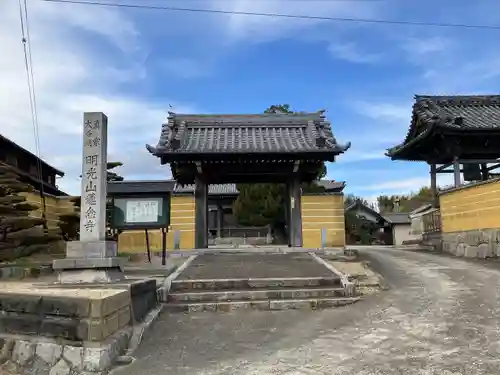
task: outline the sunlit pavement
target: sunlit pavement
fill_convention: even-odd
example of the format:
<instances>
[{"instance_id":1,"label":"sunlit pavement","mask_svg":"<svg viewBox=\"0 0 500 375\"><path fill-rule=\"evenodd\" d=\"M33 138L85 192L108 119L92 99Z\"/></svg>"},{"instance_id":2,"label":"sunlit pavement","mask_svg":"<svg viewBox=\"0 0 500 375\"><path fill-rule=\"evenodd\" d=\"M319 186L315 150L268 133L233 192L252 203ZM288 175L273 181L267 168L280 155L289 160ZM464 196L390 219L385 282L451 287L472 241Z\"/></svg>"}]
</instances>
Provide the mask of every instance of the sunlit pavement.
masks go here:
<instances>
[{"instance_id":1,"label":"sunlit pavement","mask_svg":"<svg viewBox=\"0 0 500 375\"><path fill-rule=\"evenodd\" d=\"M500 373L500 295L500 270L479 263L427 253L400 250L389 248L363 247L359 249L364 258L370 260L374 268L383 275L390 289L368 297L355 305L331 310L313 311L300 311L179 314L164 313L150 330L141 346L135 354L138 358L131 366L116 370L118 374L262 374L415 374L422 375L495 374Z\"/></svg>"}]
</instances>

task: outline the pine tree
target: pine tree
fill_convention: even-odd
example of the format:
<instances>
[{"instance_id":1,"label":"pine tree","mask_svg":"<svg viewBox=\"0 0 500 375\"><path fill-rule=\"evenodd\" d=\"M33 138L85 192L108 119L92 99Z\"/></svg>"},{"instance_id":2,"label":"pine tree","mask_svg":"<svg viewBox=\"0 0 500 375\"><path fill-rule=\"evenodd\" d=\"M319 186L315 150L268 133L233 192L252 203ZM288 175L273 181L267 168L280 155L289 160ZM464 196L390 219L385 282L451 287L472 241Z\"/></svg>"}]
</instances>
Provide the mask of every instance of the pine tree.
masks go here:
<instances>
[{"instance_id":1,"label":"pine tree","mask_svg":"<svg viewBox=\"0 0 500 375\"><path fill-rule=\"evenodd\" d=\"M61 239L59 230L44 229L45 219L29 216L30 212L38 209L39 205L26 201L26 198L18 193L30 192L34 191L33 187L20 181L18 174L10 167L2 165L0 167L0 261L5 261L12 260L39 252L50 250L50 243Z\"/></svg>"},{"instance_id":2,"label":"pine tree","mask_svg":"<svg viewBox=\"0 0 500 375\"><path fill-rule=\"evenodd\" d=\"M66 241L71 241L79 239L80 214L81 196L70 197L70 201L73 202L74 208L74 212L64 213L59 216L59 227L62 233L63 239Z\"/></svg>"}]
</instances>

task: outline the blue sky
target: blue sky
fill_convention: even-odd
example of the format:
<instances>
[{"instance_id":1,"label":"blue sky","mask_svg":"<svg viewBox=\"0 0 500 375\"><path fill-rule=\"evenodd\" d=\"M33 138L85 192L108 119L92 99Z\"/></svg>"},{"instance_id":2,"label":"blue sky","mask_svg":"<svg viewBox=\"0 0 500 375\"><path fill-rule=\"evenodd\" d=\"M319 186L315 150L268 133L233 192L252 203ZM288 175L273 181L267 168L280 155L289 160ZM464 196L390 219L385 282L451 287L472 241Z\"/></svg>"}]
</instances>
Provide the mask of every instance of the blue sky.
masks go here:
<instances>
[{"instance_id":1,"label":"blue sky","mask_svg":"<svg viewBox=\"0 0 500 375\"><path fill-rule=\"evenodd\" d=\"M347 181L346 191L372 199L379 194L398 194L413 191L429 182L427 165L417 163L392 162L384 156L385 149L398 143L404 138L409 125L413 95L418 94L498 94L500 83L500 30L483 30L339 22L180 12L153 11L51 3L29 0L31 39L38 101L42 157L67 173L59 183L61 189L78 194L81 151L81 124L83 111L102 111L109 116L109 158L125 163L120 172L128 179L161 179L170 177L170 171L144 150L144 143L156 144L169 104L179 113L259 113L271 104L288 103L296 110L309 111L326 109L338 142L352 141L352 148L335 163L328 166L328 178ZM256 0L112 0L116 2L239 11L471 24L500 24L500 2L493 0L367 0L334 1ZM16 0L0 2L0 44L11 53L0 55L0 132L29 149L34 150ZM445 178L438 181L443 186L450 182Z\"/></svg>"}]
</instances>

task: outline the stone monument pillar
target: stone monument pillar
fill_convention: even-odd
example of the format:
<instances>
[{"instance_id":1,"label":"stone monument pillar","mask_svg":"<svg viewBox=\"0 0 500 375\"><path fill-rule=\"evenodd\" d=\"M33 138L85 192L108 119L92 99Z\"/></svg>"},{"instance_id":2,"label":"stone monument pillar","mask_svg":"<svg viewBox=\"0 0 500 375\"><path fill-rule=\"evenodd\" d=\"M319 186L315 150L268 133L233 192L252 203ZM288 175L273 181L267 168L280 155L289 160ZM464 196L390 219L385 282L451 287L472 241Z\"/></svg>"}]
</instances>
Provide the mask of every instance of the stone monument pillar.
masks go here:
<instances>
[{"instance_id":1,"label":"stone monument pillar","mask_svg":"<svg viewBox=\"0 0 500 375\"><path fill-rule=\"evenodd\" d=\"M97 283L119 281L124 279L121 264L121 259L117 258L117 246L115 241L106 241L106 204L107 176L107 116L97 111L90 113L84 113L83 134L83 150L80 223L80 240L66 243L66 259L53 260L53 269L59 271L59 283Z\"/></svg>"}]
</instances>

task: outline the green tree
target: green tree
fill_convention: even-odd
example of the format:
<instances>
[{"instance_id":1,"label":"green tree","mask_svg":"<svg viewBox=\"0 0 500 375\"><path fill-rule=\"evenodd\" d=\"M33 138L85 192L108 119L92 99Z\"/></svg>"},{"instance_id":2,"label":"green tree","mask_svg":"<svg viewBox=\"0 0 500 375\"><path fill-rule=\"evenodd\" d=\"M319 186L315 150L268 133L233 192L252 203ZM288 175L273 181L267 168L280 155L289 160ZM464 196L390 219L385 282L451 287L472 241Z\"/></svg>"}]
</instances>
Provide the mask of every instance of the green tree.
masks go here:
<instances>
[{"instance_id":1,"label":"green tree","mask_svg":"<svg viewBox=\"0 0 500 375\"><path fill-rule=\"evenodd\" d=\"M113 207L112 200L108 199L106 201L106 240L112 240L116 241L118 237L121 232L120 230L112 229ZM107 162L107 182L116 182L123 181L125 178L112 171L115 168L123 166L123 163L119 162Z\"/></svg>"},{"instance_id":2,"label":"green tree","mask_svg":"<svg viewBox=\"0 0 500 375\"><path fill-rule=\"evenodd\" d=\"M361 197L357 196L353 194L346 194L344 198L344 203L345 207L347 207L353 204L358 201L363 204L369 207L371 207L370 206L367 200Z\"/></svg>"},{"instance_id":3,"label":"green tree","mask_svg":"<svg viewBox=\"0 0 500 375\"><path fill-rule=\"evenodd\" d=\"M123 163L119 162L108 162L107 165L107 180L108 182L112 182L123 181L124 177L121 176L114 172L111 171L114 169L123 166Z\"/></svg>"},{"instance_id":4,"label":"green tree","mask_svg":"<svg viewBox=\"0 0 500 375\"><path fill-rule=\"evenodd\" d=\"M74 208L73 212L64 213L59 216L59 227L62 233L63 239L66 241L70 241L77 240L79 237L80 211L81 200L81 196L77 196L69 198L72 203L73 201Z\"/></svg>"},{"instance_id":5,"label":"green tree","mask_svg":"<svg viewBox=\"0 0 500 375\"><path fill-rule=\"evenodd\" d=\"M256 184L238 184L239 196L233 204L233 210L238 224L246 226L263 226L270 225L273 230L277 230L285 234L286 198L286 189L284 184L268 183L260 183ZM294 113L290 108L290 104L279 104L277 105L272 105L263 112L265 113ZM302 183L302 189L303 193L319 192L324 191L324 187L319 185L315 181L308 183ZM319 169L317 175L318 180L326 175L326 167L323 163Z\"/></svg>"},{"instance_id":6,"label":"green tree","mask_svg":"<svg viewBox=\"0 0 500 375\"><path fill-rule=\"evenodd\" d=\"M19 193L33 192L34 188L31 185L21 182L18 174L13 168L3 165L0 168L0 261L7 261L12 260L39 252L50 251L53 243L61 239L60 230L44 229L45 219L31 216L29 212L39 209L39 205L26 201L26 197Z\"/></svg>"},{"instance_id":7,"label":"green tree","mask_svg":"<svg viewBox=\"0 0 500 375\"><path fill-rule=\"evenodd\" d=\"M423 205L433 203L433 195L431 189L428 187L422 187L416 192L405 195L390 195L392 196L382 195L377 198L377 199L381 213L386 212L410 212L415 209Z\"/></svg>"}]
</instances>

